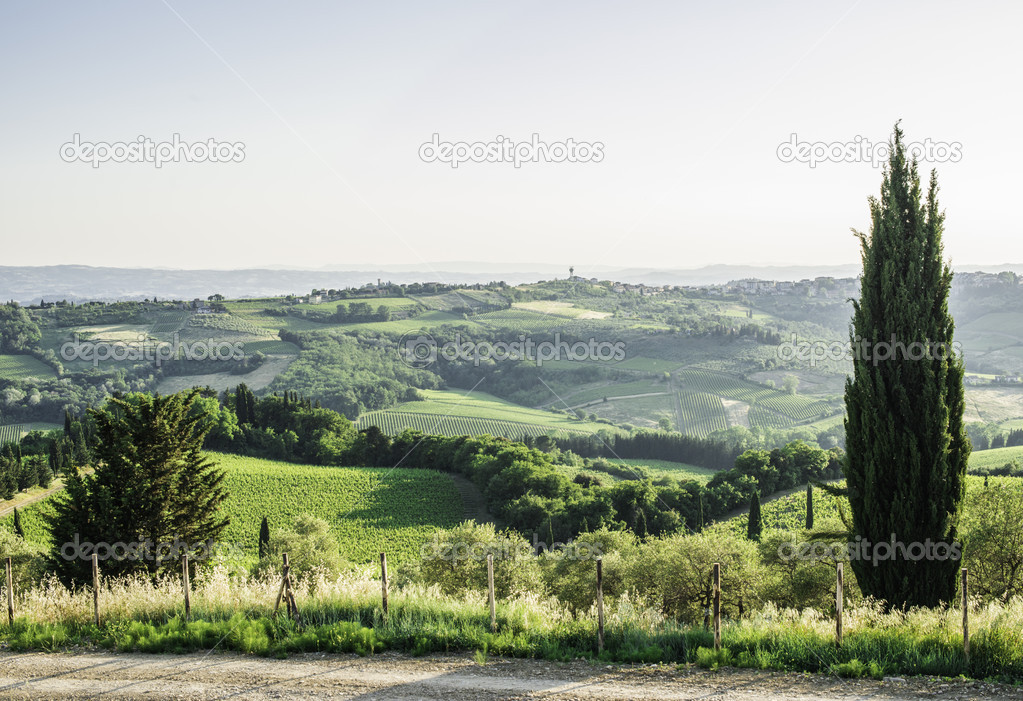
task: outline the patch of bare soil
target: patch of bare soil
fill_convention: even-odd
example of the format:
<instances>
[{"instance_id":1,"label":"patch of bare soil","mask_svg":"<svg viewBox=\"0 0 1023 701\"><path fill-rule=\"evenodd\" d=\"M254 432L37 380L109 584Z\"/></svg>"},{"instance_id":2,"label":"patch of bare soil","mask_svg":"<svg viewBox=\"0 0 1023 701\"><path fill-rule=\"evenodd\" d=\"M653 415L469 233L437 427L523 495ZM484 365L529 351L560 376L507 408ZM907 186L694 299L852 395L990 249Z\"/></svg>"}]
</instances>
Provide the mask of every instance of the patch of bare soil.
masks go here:
<instances>
[{"instance_id":1,"label":"patch of bare soil","mask_svg":"<svg viewBox=\"0 0 1023 701\"><path fill-rule=\"evenodd\" d=\"M722 397L721 399L725 410L729 426L742 426L750 429L749 417L748 417L750 406L748 403L737 400Z\"/></svg>"}]
</instances>

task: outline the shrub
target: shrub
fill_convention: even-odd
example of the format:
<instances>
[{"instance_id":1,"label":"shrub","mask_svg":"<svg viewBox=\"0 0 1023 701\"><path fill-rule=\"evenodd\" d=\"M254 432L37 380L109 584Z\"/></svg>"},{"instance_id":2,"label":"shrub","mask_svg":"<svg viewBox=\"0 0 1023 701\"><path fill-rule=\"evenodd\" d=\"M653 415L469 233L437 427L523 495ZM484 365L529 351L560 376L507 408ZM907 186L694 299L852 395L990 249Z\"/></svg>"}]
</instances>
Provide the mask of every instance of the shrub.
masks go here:
<instances>
[{"instance_id":1,"label":"shrub","mask_svg":"<svg viewBox=\"0 0 1023 701\"><path fill-rule=\"evenodd\" d=\"M272 533L265 557L259 561L256 570L257 576L265 576L267 573L280 570L282 563L282 554L288 553L291 573L297 578L317 573L333 576L340 572L343 566L337 541L333 535L329 533L329 524L324 520L308 514L300 514L291 529L280 528Z\"/></svg>"}]
</instances>

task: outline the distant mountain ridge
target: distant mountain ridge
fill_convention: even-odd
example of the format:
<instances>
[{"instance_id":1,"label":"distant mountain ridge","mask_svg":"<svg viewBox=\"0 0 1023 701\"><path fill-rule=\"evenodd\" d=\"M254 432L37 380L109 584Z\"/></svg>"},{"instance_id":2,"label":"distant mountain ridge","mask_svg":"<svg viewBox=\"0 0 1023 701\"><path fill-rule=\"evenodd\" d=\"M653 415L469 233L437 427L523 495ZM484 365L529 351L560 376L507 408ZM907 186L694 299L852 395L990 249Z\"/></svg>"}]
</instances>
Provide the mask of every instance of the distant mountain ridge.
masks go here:
<instances>
[{"instance_id":1,"label":"distant mountain ridge","mask_svg":"<svg viewBox=\"0 0 1023 701\"><path fill-rule=\"evenodd\" d=\"M522 264L520 271L507 264L488 267L483 263L448 263L452 270L406 269L405 265L388 268L339 270L302 270L259 268L235 270L198 269L192 270L98 267L74 265L37 266L0 266L0 300L14 300L26 305L41 300L139 300L153 297L175 299L205 298L218 293L230 298L275 296L306 293L315 288L357 287L382 281L395 283L438 282L453 284L477 284L500 280L513 284L568 277L568 265L561 269L549 264ZM574 273L582 277L637 284L660 285L709 285L747 278L796 281L821 276L854 277L860 272L860 265L784 266L780 265L760 266L719 264L690 269L651 268L588 269L578 266ZM1004 269L1023 274L1023 264L956 266L958 272L998 272Z\"/></svg>"}]
</instances>

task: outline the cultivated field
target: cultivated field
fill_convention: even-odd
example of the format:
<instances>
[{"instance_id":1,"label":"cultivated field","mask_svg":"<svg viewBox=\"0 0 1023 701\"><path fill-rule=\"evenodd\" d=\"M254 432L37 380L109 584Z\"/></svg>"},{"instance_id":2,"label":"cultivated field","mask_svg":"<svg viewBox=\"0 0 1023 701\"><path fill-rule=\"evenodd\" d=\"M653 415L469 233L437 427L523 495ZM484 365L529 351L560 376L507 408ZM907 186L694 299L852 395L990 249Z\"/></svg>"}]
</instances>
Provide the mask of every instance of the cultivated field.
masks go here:
<instances>
[{"instance_id":1,"label":"cultivated field","mask_svg":"<svg viewBox=\"0 0 1023 701\"><path fill-rule=\"evenodd\" d=\"M364 414L355 422L359 429L375 424L386 433L396 433L408 428L441 435L499 435L519 440L525 435L536 436L551 433L588 433L614 428L605 424L579 420L563 414L524 407L481 392L464 393L455 391L425 390L426 401L402 403L393 408Z\"/></svg>"},{"instance_id":2,"label":"cultivated field","mask_svg":"<svg viewBox=\"0 0 1023 701\"><path fill-rule=\"evenodd\" d=\"M0 379L22 380L32 377L43 379L55 377L56 373L52 368L34 357L29 355L22 355L0 354Z\"/></svg>"},{"instance_id":3,"label":"cultivated field","mask_svg":"<svg viewBox=\"0 0 1023 701\"><path fill-rule=\"evenodd\" d=\"M342 556L353 563L371 563L382 550L397 562L418 557L420 546L435 529L455 526L463 515L463 506L458 492L450 475L426 470L308 466L223 454L210 454L226 471L224 487L229 496L222 509L231 522L220 541L239 545L250 559L256 559L260 521L266 515L272 528L289 527L299 514L308 513L326 520L338 541ZM43 516L49 509L50 498L25 507L22 518L27 540L48 546L48 535ZM12 528L12 517L6 517L0 524Z\"/></svg>"}]
</instances>

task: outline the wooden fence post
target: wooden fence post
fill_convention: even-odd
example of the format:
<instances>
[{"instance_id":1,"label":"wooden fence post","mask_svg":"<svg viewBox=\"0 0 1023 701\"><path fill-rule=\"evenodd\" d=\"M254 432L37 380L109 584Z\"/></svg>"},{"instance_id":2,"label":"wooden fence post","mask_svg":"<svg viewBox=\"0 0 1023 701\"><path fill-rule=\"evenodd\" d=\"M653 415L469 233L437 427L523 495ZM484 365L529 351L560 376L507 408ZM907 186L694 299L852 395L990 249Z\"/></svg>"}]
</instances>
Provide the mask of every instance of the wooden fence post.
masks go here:
<instances>
[{"instance_id":1,"label":"wooden fence post","mask_svg":"<svg viewBox=\"0 0 1023 701\"><path fill-rule=\"evenodd\" d=\"M963 567L961 571L962 614L963 638L963 642L964 652L967 663L969 662L970 650L968 615L968 568Z\"/></svg>"},{"instance_id":2,"label":"wooden fence post","mask_svg":"<svg viewBox=\"0 0 1023 701\"><path fill-rule=\"evenodd\" d=\"M721 619L720 615L721 593L720 563L714 563L713 568L713 625L714 647L715 651L720 650L721 644Z\"/></svg>"},{"instance_id":3,"label":"wooden fence post","mask_svg":"<svg viewBox=\"0 0 1023 701\"><path fill-rule=\"evenodd\" d=\"M382 592L382 603L383 613L385 617L388 615L388 587L387 568L386 553L380 553L381 567L381 572L382 578L381 582Z\"/></svg>"},{"instance_id":4,"label":"wooden fence post","mask_svg":"<svg viewBox=\"0 0 1023 701\"><path fill-rule=\"evenodd\" d=\"M843 563L839 561L836 565L836 646L841 647L843 638L843 616L844 586Z\"/></svg>"},{"instance_id":5,"label":"wooden fence post","mask_svg":"<svg viewBox=\"0 0 1023 701\"><path fill-rule=\"evenodd\" d=\"M190 583L188 559L187 553L182 553L182 571L184 596L185 618L186 622L190 620Z\"/></svg>"},{"instance_id":6,"label":"wooden fence post","mask_svg":"<svg viewBox=\"0 0 1023 701\"><path fill-rule=\"evenodd\" d=\"M289 572L289 563L288 554L284 552L283 556L282 577L281 583L274 607L274 616L278 612L280 604L284 595L288 580Z\"/></svg>"},{"instance_id":7,"label":"wooden fence post","mask_svg":"<svg viewBox=\"0 0 1023 701\"><path fill-rule=\"evenodd\" d=\"M299 617L297 606L291 586L290 569L290 562L288 553L282 553L282 579L281 584L274 608L274 616L278 612L282 599L284 600L289 616L299 622Z\"/></svg>"},{"instance_id":8,"label":"wooden fence post","mask_svg":"<svg viewBox=\"0 0 1023 701\"><path fill-rule=\"evenodd\" d=\"M602 585L602 558L596 558L596 598L598 618L598 652L602 652L604 648L604 611Z\"/></svg>"},{"instance_id":9,"label":"wooden fence post","mask_svg":"<svg viewBox=\"0 0 1023 701\"><path fill-rule=\"evenodd\" d=\"M12 563L12 558L8 557L6 560L6 576L7 598L7 604L9 624L13 626L14 616L13 580Z\"/></svg>"},{"instance_id":10,"label":"wooden fence post","mask_svg":"<svg viewBox=\"0 0 1023 701\"><path fill-rule=\"evenodd\" d=\"M487 555L488 591L490 614L492 632L496 632L497 628L496 615L495 588L494 581L494 570L493 553Z\"/></svg>"},{"instance_id":11,"label":"wooden fence post","mask_svg":"<svg viewBox=\"0 0 1023 701\"><path fill-rule=\"evenodd\" d=\"M100 626L99 600L99 595L100 579L98 563L98 555L93 552L92 557L93 594L94 592L94 619L95 625Z\"/></svg>"}]
</instances>

